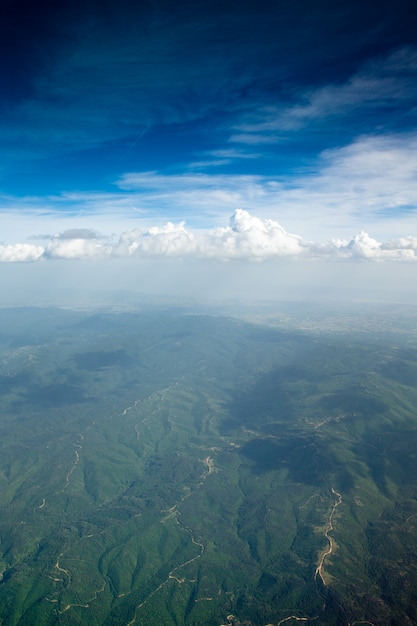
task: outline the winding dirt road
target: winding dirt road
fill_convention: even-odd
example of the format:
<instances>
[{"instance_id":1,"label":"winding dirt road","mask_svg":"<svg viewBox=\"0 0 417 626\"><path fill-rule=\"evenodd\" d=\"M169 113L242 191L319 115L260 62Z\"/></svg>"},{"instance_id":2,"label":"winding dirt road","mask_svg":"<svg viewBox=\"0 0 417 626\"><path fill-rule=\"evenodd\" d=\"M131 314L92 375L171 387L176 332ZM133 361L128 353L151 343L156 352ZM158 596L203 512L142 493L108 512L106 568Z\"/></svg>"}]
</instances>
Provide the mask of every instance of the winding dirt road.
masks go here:
<instances>
[{"instance_id":1,"label":"winding dirt road","mask_svg":"<svg viewBox=\"0 0 417 626\"><path fill-rule=\"evenodd\" d=\"M333 529L333 518L337 507L341 504L343 499L340 493L336 492L332 486L331 490L333 494L337 497L337 499L333 506L330 514L327 528L324 534L327 540L328 540L329 546L326 551L322 555L319 564L316 569L314 576L314 578L316 581L319 576L324 586L327 586L323 573L323 568L325 559L333 553L334 543L331 536L329 534Z\"/></svg>"}]
</instances>

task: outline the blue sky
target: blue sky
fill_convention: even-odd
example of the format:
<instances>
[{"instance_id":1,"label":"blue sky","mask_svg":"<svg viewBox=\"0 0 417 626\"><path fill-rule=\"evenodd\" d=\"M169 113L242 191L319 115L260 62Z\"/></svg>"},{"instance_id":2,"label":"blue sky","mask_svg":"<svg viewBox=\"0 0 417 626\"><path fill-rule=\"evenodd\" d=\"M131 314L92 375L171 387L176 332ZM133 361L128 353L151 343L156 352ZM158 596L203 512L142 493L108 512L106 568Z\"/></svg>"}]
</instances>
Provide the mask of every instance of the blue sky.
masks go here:
<instances>
[{"instance_id":1,"label":"blue sky","mask_svg":"<svg viewBox=\"0 0 417 626\"><path fill-rule=\"evenodd\" d=\"M1 214L0 261L33 262L55 259L154 258L259 260L290 258L365 259L400 262L417 260L417 10L414 0L372 2L368 0L215 1L139 2L81 0L35 3L22 0L2 0L0 28L0 114L0 208Z\"/></svg>"}]
</instances>

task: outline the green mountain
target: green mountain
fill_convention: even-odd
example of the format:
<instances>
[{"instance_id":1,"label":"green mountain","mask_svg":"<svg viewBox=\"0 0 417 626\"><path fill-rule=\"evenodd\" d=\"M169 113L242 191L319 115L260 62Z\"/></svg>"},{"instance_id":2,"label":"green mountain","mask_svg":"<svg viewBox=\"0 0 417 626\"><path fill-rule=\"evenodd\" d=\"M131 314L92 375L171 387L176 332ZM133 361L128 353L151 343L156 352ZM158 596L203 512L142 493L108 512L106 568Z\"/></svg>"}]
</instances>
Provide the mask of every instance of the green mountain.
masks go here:
<instances>
[{"instance_id":1,"label":"green mountain","mask_svg":"<svg viewBox=\"0 0 417 626\"><path fill-rule=\"evenodd\" d=\"M417 624L417 344L414 318L397 325L391 315L385 326L346 321L323 325L252 323L237 318L162 310L118 313L87 312L52 309L0 309L0 572L0 623L5 626L56 625L191 626L309 624L337 625L360 624L396 625Z\"/></svg>"}]
</instances>

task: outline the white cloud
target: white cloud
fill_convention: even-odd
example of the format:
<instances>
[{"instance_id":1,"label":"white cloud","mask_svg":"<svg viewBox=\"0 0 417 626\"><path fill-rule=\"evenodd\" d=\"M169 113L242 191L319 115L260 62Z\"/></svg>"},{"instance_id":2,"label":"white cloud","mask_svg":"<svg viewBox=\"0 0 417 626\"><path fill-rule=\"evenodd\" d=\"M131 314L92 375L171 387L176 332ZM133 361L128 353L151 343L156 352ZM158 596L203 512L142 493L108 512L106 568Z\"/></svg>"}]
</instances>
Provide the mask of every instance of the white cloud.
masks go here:
<instances>
[{"instance_id":1,"label":"white cloud","mask_svg":"<svg viewBox=\"0 0 417 626\"><path fill-rule=\"evenodd\" d=\"M417 260L417 238L405 238L411 241L405 246L402 240L381 243L367 234L369 233L362 231L348 241L337 239L324 244L311 244L310 249L311 254L320 257L331 257L348 259L358 258L380 260Z\"/></svg>"},{"instance_id":2,"label":"white cloud","mask_svg":"<svg viewBox=\"0 0 417 626\"><path fill-rule=\"evenodd\" d=\"M312 121L348 113L353 109L369 107L373 105L380 107L395 102L398 106L398 101L403 98L408 100L410 95L407 91L407 99L400 79L392 77L378 77L359 75L342 85L329 85L303 94L299 103L287 108L278 108L261 112L257 115L261 118L257 121L243 123L236 127L237 132L231 136L230 141L234 143L257 144L276 142L276 138L272 133L299 130Z\"/></svg>"},{"instance_id":3,"label":"white cloud","mask_svg":"<svg viewBox=\"0 0 417 626\"><path fill-rule=\"evenodd\" d=\"M262 220L257 217L252 216L246 211L238 208L234 214L228 227L215 229L209 235L204 237L200 245L203 255L216 256L229 259L236 258L244 258L263 259L271 257L292 256L303 254L305 250L301 237L286 232L278 222L270 219Z\"/></svg>"},{"instance_id":4,"label":"white cloud","mask_svg":"<svg viewBox=\"0 0 417 626\"><path fill-rule=\"evenodd\" d=\"M80 239L76 238L72 239L63 239L57 238L49 242L44 250L44 257L68 259L95 259L107 256L111 253L111 247L104 245L96 240Z\"/></svg>"},{"instance_id":5,"label":"white cloud","mask_svg":"<svg viewBox=\"0 0 417 626\"><path fill-rule=\"evenodd\" d=\"M154 256L189 256L217 258L262 258L306 255L365 256L369 258L414 258L415 251L417 200L417 133L360 137L351 144L323 152L309 172L277 176L208 174L194 173L171 175L152 172L127 173L118 180L119 189L112 193L69 193L47 199L31 198L4 200L5 208L1 211L3 244L0 260L32 261L42 258L95 258L130 255ZM369 232L379 245L352 238L353 233ZM230 226L221 226L236 207L241 207ZM44 246L22 243L31 239L35 244L43 240Z\"/></svg>"},{"instance_id":6,"label":"white cloud","mask_svg":"<svg viewBox=\"0 0 417 626\"><path fill-rule=\"evenodd\" d=\"M241 209L237 209L234 213L229 226L216 228L201 232L192 232L186 229L184 222L177 225L168 222L163 228L155 227L145 231L137 229L122 234L119 243L114 250L114 254L129 255L139 255L159 257L174 256L192 256L200 258L245 259L263 259L271 257L290 256L303 253L303 245L300 237L287 233L280 224L272 220L262 220Z\"/></svg>"},{"instance_id":7,"label":"white cloud","mask_svg":"<svg viewBox=\"0 0 417 626\"><path fill-rule=\"evenodd\" d=\"M113 250L116 255L126 256L133 255L156 257L187 256L196 252L195 237L191 232L187 231L183 222L177 225L168 222L164 227L153 227L146 231L142 231L138 229L123 233L120 238L119 243Z\"/></svg>"},{"instance_id":8,"label":"white cloud","mask_svg":"<svg viewBox=\"0 0 417 626\"><path fill-rule=\"evenodd\" d=\"M99 238L99 234L91 229L81 228L75 228L73 229L69 229L64 231L60 233L56 237L57 239L66 240L72 240L76 239L87 240L95 239Z\"/></svg>"},{"instance_id":9,"label":"white cloud","mask_svg":"<svg viewBox=\"0 0 417 626\"><path fill-rule=\"evenodd\" d=\"M268 179L262 176L254 175L236 175L191 173L176 175L168 175L152 172L133 172L124 174L117 182L118 187L129 192L130 202L140 209L144 215L149 214L158 215L165 214L176 217L179 221L190 218L194 224L206 225L208 218L224 219L224 215L230 214L238 206L250 210L257 206L268 202Z\"/></svg>"},{"instance_id":10,"label":"white cloud","mask_svg":"<svg viewBox=\"0 0 417 626\"><path fill-rule=\"evenodd\" d=\"M259 218L242 209L236 209L228 226L202 230L188 230L183 222L176 224L169 222L164 225L142 230L137 228L122 232L117 241L105 241L101 238L93 236L93 232L76 229L50 237L45 247L28 244L0 245L0 262L31 262L43 259L68 259L91 260L116 258L161 259L172 258L264 261L268 259L291 258L330 258L351 259L360 258L378 260L417 260L417 237L409 236L381 243L363 231L350 239L336 239L323 243L305 240L301 236L287 232L276 220Z\"/></svg>"},{"instance_id":11,"label":"white cloud","mask_svg":"<svg viewBox=\"0 0 417 626\"><path fill-rule=\"evenodd\" d=\"M225 212L231 213L237 205L250 213L255 211L263 217L278 215L292 230L300 231L303 237L345 237L353 232L362 230L373 231L378 237L395 236L399 237L415 228L415 214L417 210L417 133L360 137L351 144L323 152L309 172L283 176L191 174L174 176L164 175L153 172L125 174L117 184L131 193L131 201L142 208L144 215L166 208L166 212L181 219L190 217L193 224L221 221Z\"/></svg>"},{"instance_id":12,"label":"white cloud","mask_svg":"<svg viewBox=\"0 0 417 626\"><path fill-rule=\"evenodd\" d=\"M416 80L417 62L417 50L411 47L398 50L385 59L378 59L366 64L359 72L343 84L331 84L299 94L292 94L298 102L290 106L269 107L259 111L254 119L245 121L235 127L236 132L231 138L232 142L246 144L268 143L275 140L273 133L298 130L312 121L351 113L354 109L385 108L402 106L413 109L417 92Z\"/></svg>"},{"instance_id":13,"label":"white cloud","mask_svg":"<svg viewBox=\"0 0 417 626\"><path fill-rule=\"evenodd\" d=\"M335 219L349 223L351 227L382 228L391 233L399 228L404 229L404 223L408 220L415 225L415 214L417 210L417 134L412 134L362 137L347 146L323 152L316 174L294 180L293 188L282 193L283 198L296 210L301 210L301 206L309 205L323 218Z\"/></svg>"},{"instance_id":14,"label":"white cloud","mask_svg":"<svg viewBox=\"0 0 417 626\"><path fill-rule=\"evenodd\" d=\"M23 243L16 243L18 244L0 245L0 262L31 262L40 260L43 256L44 252L44 247Z\"/></svg>"}]
</instances>

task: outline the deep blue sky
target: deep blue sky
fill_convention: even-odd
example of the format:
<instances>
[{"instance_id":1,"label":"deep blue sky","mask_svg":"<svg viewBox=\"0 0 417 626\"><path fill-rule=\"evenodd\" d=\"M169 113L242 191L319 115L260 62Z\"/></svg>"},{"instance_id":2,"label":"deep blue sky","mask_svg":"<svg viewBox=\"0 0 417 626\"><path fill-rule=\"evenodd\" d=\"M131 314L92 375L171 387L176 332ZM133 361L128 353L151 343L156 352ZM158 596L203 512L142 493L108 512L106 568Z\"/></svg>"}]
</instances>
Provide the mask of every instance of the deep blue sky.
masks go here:
<instances>
[{"instance_id":1,"label":"deep blue sky","mask_svg":"<svg viewBox=\"0 0 417 626\"><path fill-rule=\"evenodd\" d=\"M417 8L415 0L367 0L167 1L62 0L51 2L0 0L0 147L0 207L3 217L2 243L12 245L59 236L99 242L135 228L161 227L169 220L175 223L184 220L189 229L225 227L233 211L239 207L262 220L271 219L306 240L324 243L333 238L350 238L363 229L384 243L392 237L408 237L406 248L415 250L417 195ZM254 227L248 216L240 215L240 230Z\"/></svg>"}]
</instances>

